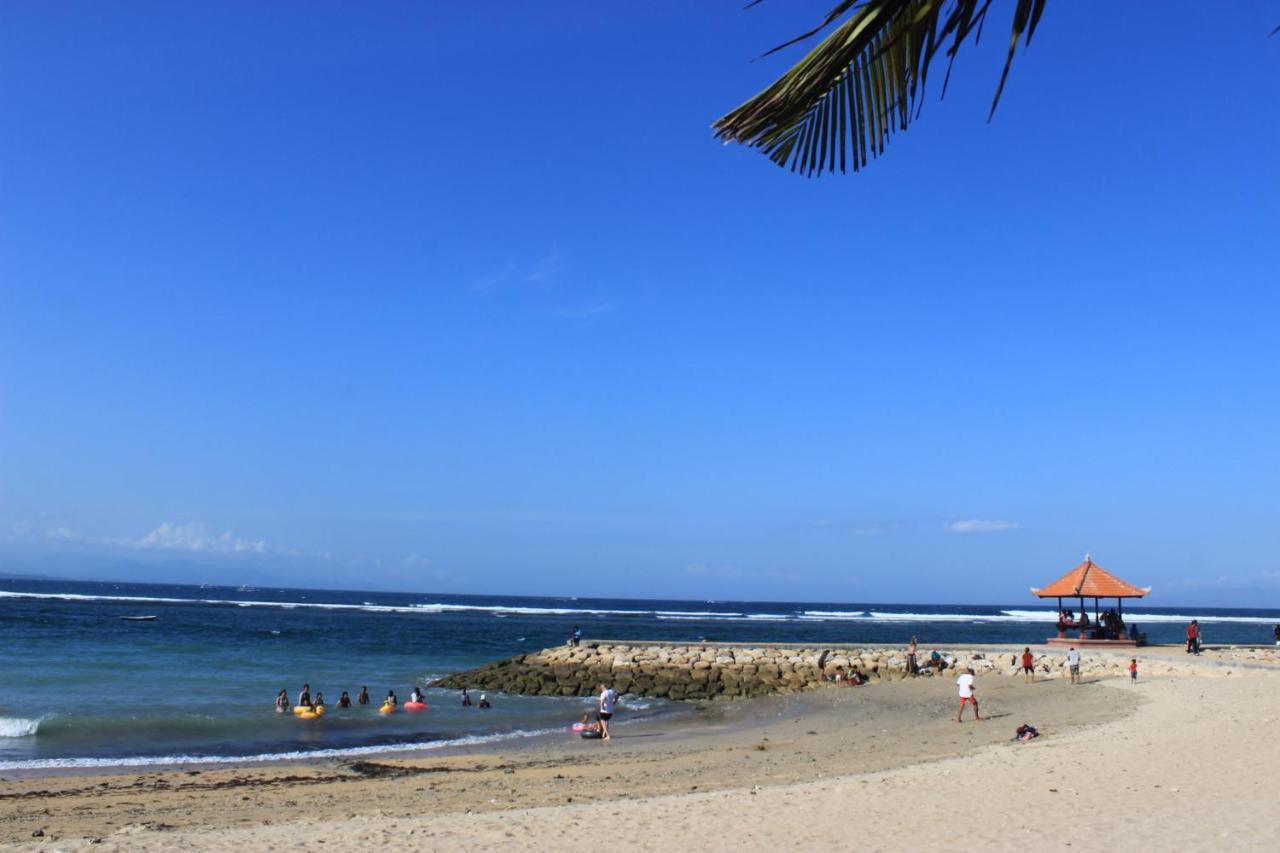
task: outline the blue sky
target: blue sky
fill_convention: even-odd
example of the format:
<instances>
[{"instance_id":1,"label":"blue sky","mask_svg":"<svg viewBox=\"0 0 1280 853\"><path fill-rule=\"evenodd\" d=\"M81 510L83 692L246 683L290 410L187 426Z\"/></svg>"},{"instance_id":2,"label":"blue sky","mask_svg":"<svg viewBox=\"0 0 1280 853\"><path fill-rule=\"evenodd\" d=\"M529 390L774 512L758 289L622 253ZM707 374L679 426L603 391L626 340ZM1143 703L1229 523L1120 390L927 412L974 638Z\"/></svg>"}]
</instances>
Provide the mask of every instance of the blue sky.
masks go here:
<instances>
[{"instance_id":1,"label":"blue sky","mask_svg":"<svg viewBox=\"0 0 1280 853\"><path fill-rule=\"evenodd\" d=\"M0 571L455 592L879 601L1018 601L1092 552L1101 564L1157 592L1151 603L1275 604L1280 597L1280 334L1280 157L1280 45L1268 5L1168 3L1052 2L1030 51L1019 55L995 122L985 123L1005 40L1007 9L980 48L961 55L949 92L865 174L805 181L711 137L709 122L759 89L796 57L751 60L820 19L824 3L478 4L98 4L8 1L0 46Z\"/></svg>"}]
</instances>

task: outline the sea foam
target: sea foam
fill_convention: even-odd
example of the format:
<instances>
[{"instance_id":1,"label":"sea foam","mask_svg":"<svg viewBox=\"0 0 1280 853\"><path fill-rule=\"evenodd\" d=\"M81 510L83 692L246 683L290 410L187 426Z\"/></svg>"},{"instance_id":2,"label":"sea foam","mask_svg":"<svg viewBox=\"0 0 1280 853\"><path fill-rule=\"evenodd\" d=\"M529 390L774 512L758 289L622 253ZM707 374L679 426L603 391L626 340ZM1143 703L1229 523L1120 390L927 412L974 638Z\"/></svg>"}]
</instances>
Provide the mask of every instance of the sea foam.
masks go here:
<instances>
[{"instance_id":1,"label":"sea foam","mask_svg":"<svg viewBox=\"0 0 1280 853\"><path fill-rule=\"evenodd\" d=\"M41 721L36 719L0 717L0 738L20 738L36 735Z\"/></svg>"}]
</instances>

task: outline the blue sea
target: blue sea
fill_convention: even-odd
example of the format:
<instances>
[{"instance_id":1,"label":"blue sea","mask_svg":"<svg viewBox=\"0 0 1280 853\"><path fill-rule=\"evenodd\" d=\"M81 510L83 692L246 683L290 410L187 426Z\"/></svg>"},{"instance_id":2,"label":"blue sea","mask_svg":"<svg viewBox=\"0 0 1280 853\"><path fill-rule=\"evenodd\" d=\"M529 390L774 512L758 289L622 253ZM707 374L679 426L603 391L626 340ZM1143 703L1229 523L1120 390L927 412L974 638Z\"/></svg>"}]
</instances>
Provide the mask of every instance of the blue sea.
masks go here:
<instances>
[{"instance_id":1,"label":"blue sea","mask_svg":"<svg viewBox=\"0 0 1280 853\"><path fill-rule=\"evenodd\" d=\"M1052 634L1053 609L1031 605L957 605L542 598L0 579L0 772L65 767L97 767L282 760L322 756L342 757L520 739L563 730L590 706L591 699L493 696L491 710L463 707L453 691L427 690L428 712L382 716L375 711L379 699L393 688L403 702L412 688L451 672L564 642L577 624L587 638L853 644L904 644L914 633L926 650L947 643L1035 643ZM1151 608L1125 608L1154 642L1179 642L1190 617L1201 620L1208 643L1270 643L1280 610ZM283 687L293 700L305 681L326 696L329 714L313 722L273 713L274 696ZM674 706L654 699L628 702L629 716L671 713ZM374 703L344 711L334 707L343 689L353 697L366 685ZM153 621L127 621L121 616L156 616Z\"/></svg>"}]
</instances>

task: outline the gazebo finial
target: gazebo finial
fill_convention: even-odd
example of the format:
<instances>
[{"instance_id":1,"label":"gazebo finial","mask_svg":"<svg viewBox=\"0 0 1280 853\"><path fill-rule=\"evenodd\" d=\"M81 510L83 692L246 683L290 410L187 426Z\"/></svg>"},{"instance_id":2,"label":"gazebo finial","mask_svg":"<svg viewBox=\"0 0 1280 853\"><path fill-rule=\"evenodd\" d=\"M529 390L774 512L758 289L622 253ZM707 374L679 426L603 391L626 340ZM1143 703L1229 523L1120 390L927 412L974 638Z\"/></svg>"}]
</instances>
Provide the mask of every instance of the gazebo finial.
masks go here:
<instances>
[{"instance_id":1,"label":"gazebo finial","mask_svg":"<svg viewBox=\"0 0 1280 853\"><path fill-rule=\"evenodd\" d=\"M1085 556L1085 562L1088 563L1092 563L1091 554L1087 552Z\"/></svg>"}]
</instances>

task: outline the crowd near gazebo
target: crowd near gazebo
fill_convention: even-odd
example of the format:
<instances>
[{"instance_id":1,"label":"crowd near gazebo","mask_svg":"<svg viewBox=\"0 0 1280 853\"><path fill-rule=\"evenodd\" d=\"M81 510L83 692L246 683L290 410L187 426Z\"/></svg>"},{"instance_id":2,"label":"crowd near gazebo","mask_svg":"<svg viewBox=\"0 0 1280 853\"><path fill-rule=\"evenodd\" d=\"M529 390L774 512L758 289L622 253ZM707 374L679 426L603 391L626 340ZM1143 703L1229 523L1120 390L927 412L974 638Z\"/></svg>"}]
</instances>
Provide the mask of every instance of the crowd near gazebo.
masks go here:
<instances>
[{"instance_id":1,"label":"crowd near gazebo","mask_svg":"<svg viewBox=\"0 0 1280 853\"><path fill-rule=\"evenodd\" d=\"M1151 592L1151 587L1140 588L1117 577L1096 564L1087 554L1084 561L1059 579L1045 587L1031 589L1032 594L1043 599L1057 599L1057 636L1047 640L1051 645L1102 646L1136 646L1145 644L1145 635L1140 633L1136 625L1125 625L1123 614L1123 600L1128 599L1141 599ZM1103 610L1100 602L1107 599L1116 599L1116 607ZM1079 615L1063 603L1065 599L1070 606L1072 599L1078 600ZM1090 619L1086 603L1087 599L1092 599L1094 616Z\"/></svg>"}]
</instances>

